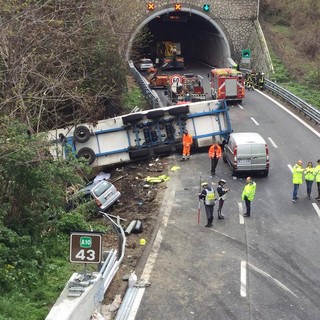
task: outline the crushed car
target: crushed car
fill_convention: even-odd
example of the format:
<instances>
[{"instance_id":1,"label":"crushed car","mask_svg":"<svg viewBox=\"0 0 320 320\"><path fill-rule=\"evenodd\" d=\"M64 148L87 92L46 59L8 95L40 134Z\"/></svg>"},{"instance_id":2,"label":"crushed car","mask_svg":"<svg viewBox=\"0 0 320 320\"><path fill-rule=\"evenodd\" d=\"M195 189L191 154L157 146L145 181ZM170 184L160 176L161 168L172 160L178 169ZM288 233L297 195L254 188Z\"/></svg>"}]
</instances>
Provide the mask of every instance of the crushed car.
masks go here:
<instances>
[{"instance_id":1,"label":"crushed car","mask_svg":"<svg viewBox=\"0 0 320 320\"><path fill-rule=\"evenodd\" d=\"M95 202L97 211L106 211L110 207L120 198L121 194L117 189L111 182L107 181L110 177L110 174L100 173L96 178L88 183L82 187L78 185L79 186L72 186L67 192L67 196L66 211L69 212L73 210L80 205L91 201Z\"/></svg>"}]
</instances>

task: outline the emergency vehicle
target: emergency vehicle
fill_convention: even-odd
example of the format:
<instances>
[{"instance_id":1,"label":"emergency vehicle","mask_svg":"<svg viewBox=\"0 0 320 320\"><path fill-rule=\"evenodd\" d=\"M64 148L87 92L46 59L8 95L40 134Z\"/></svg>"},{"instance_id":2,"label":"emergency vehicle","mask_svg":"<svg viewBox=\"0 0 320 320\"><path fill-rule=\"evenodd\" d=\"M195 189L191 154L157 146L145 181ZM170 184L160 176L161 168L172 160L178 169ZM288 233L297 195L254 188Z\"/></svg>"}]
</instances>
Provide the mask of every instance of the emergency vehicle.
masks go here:
<instances>
[{"instance_id":1,"label":"emergency vehicle","mask_svg":"<svg viewBox=\"0 0 320 320\"><path fill-rule=\"evenodd\" d=\"M221 141L226 140L232 131L227 106L225 101L212 100L214 101L198 102L176 106L172 106L138 112L99 121L96 125L88 124L82 124L72 127L50 131L47 138L52 142L51 153L54 158L65 159L72 153L79 157L83 158L94 167L116 164L154 156L169 154L182 149L181 143L183 132L187 129L194 139L193 147L198 148L211 145L215 139Z\"/></svg>"},{"instance_id":2,"label":"emergency vehicle","mask_svg":"<svg viewBox=\"0 0 320 320\"><path fill-rule=\"evenodd\" d=\"M175 43L170 41L161 41L163 42L158 42L156 48L156 56L155 61L157 66L166 64L165 65L165 69L182 69L185 67L184 64L184 58L181 54L181 44L176 42Z\"/></svg>"},{"instance_id":3,"label":"emergency vehicle","mask_svg":"<svg viewBox=\"0 0 320 320\"><path fill-rule=\"evenodd\" d=\"M201 86L201 82L197 76L193 73L189 73L182 75L176 74L169 77L169 80L165 94L168 98L167 105L173 105L193 102L206 101L206 96L204 92L204 88Z\"/></svg>"},{"instance_id":4,"label":"emergency vehicle","mask_svg":"<svg viewBox=\"0 0 320 320\"><path fill-rule=\"evenodd\" d=\"M147 72L148 74L146 78L149 84L149 87L152 88L156 89L157 88L166 88L169 82L169 75L165 74L160 74L160 73L167 65L167 63L166 63L159 68L158 69L153 67L153 68L148 69Z\"/></svg>"},{"instance_id":5,"label":"emergency vehicle","mask_svg":"<svg viewBox=\"0 0 320 320\"><path fill-rule=\"evenodd\" d=\"M239 71L235 69L231 68L216 68L211 70L211 93L212 99L224 99L228 101L235 101L241 103L245 96L245 80L243 74Z\"/></svg>"}]
</instances>

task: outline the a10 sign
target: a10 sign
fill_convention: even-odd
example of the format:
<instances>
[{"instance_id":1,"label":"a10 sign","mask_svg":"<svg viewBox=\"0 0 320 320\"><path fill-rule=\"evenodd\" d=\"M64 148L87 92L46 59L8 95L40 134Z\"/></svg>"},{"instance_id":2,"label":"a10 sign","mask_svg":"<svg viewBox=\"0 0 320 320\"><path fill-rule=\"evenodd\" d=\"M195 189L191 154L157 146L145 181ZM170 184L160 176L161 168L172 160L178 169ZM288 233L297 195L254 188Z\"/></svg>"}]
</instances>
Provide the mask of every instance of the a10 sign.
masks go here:
<instances>
[{"instance_id":1,"label":"a10 sign","mask_svg":"<svg viewBox=\"0 0 320 320\"><path fill-rule=\"evenodd\" d=\"M72 233L70 239L70 261L78 263L101 263L101 235L93 233Z\"/></svg>"}]
</instances>

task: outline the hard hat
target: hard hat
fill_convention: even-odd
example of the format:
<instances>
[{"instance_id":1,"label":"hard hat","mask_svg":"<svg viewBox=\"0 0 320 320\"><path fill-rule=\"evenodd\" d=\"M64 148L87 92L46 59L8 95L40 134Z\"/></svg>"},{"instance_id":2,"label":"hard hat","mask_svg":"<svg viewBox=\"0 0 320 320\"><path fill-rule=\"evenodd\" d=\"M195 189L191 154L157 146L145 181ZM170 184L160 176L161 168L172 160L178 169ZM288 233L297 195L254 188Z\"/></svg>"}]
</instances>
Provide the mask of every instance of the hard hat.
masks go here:
<instances>
[{"instance_id":1,"label":"hard hat","mask_svg":"<svg viewBox=\"0 0 320 320\"><path fill-rule=\"evenodd\" d=\"M205 182L201 183L201 185L202 187L207 186L208 186L208 183L206 182Z\"/></svg>"},{"instance_id":2,"label":"hard hat","mask_svg":"<svg viewBox=\"0 0 320 320\"><path fill-rule=\"evenodd\" d=\"M219 184L222 183L226 184L226 181L224 179L220 179Z\"/></svg>"}]
</instances>

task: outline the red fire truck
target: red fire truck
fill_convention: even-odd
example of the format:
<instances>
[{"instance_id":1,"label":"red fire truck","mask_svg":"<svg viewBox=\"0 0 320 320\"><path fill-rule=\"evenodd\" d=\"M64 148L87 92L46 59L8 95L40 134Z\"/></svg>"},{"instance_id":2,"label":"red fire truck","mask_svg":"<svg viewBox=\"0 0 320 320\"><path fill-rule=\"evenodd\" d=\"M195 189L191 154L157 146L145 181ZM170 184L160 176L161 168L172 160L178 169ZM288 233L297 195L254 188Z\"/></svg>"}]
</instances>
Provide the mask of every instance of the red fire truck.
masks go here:
<instances>
[{"instance_id":1,"label":"red fire truck","mask_svg":"<svg viewBox=\"0 0 320 320\"><path fill-rule=\"evenodd\" d=\"M245 85L244 78L243 74L239 71L231 68L216 68L211 70L211 91L212 99L224 99L228 101L235 101L241 103L243 98L245 98Z\"/></svg>"}]
</instances>

